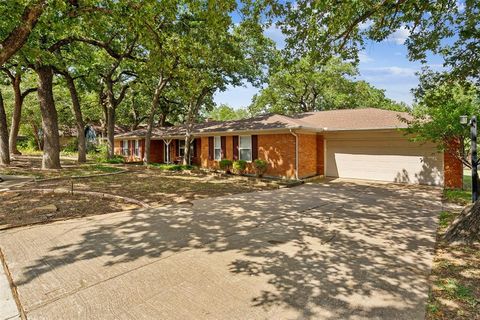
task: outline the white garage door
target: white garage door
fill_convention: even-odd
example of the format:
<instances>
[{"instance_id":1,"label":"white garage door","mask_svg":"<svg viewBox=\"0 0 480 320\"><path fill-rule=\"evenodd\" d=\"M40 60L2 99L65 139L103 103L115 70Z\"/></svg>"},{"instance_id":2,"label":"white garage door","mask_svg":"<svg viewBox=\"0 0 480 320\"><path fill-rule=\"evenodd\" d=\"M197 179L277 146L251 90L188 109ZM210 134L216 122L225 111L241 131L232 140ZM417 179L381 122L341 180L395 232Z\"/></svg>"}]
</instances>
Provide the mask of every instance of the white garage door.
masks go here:
<instances>
[{"instance_id":1,"label":"white garage door","mask_svg":"<svg viewBox=\"0 0 480 320\"><path fill-rule=\"evenodd\" d=\"M434 145L414 143L403 137L393 139L371 137L367 140L356 139L348 140L342 140L336 139L326 140L326 176L334 177L375 180L404 183L443 185L443 155L438 153Z\"/></svg>"}]
</instances>

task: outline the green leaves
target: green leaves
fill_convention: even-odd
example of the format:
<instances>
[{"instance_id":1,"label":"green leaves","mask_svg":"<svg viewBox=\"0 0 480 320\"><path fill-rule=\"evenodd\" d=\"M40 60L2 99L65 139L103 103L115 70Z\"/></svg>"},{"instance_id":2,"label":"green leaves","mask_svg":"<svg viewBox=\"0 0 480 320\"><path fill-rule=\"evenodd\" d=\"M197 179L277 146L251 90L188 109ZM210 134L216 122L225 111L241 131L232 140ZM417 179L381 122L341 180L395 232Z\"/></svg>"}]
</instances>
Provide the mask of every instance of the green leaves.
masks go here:
<instances>
[{"instance_id":1,"label":"green leaves","mask_svg":"<svg viewBox=\"0 0 480 320\"><path fill-rule=\"evenodd\" d=\"M468 165L467 157L469 153L469 126L460 125L460 116L465 115L470 117L474 115L480 116L480 103L478 94L478 90L472 83L456 81L451 79L450 75L440 75L424 71L421 79L420 86L416 91L417 104L412 111L413 119L408 121L409 127L407 131L415 136L414 140L421 141L432 141L438 144L439 148L448 150L449 142L456 140L460 142L460 150L454 154Z\"/></svg>"},{"instance_id":2,"label":"green leaves","mask_svg":"<svg viewBox=\"0 0 480 320\"><path fill-rule=\"evenodd\" d=\"M386 98L383 91L375 88L364 81L355 81L351 78L358 73L352 63L344 63L337 59L331 59L326 64L316 63L308 59L302 59L291 65L282 64L274 69L268 80L268 86L260 91L255 97L250 109L252 113L272 112L276 113L289 114L304 112L348 108L373 107L400 110L404 107Z\"/></svg>"}]
</instances>

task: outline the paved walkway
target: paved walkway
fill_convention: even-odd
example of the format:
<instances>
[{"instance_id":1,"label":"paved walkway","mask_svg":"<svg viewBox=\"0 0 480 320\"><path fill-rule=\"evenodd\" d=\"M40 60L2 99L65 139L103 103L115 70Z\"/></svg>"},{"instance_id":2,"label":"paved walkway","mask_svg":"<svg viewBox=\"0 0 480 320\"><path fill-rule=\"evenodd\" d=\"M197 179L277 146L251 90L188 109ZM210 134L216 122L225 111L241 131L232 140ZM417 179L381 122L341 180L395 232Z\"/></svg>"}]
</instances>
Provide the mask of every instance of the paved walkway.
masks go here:
<instances>
[{"instance_id":1,"label":"paved walkway","mask_svg":"<svg viewBox=\"0 0 480 320\"><path fill-rule=\"evenodd\" d=\"M312 184L294 188L245 194L195 201L193 206L175 206L103 215L5 231L0 233L0 244L15 282L24 311L29 319L298 319L423 319L428 290L427 278L431 267L438 213L441 209L439 189L338 181L327 184Z\"/></svg>"}]
</instances>

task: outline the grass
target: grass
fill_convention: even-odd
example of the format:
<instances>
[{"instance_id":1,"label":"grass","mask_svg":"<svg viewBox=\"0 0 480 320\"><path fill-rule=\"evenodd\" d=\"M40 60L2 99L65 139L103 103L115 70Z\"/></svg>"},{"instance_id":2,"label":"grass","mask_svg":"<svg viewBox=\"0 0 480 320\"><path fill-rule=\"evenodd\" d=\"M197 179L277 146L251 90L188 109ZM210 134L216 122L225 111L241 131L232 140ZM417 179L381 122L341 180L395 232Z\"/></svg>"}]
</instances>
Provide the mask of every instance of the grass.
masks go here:
<instances>
[{"instance_id":1,"label":"grass","mask_svg":"<svg viewBox=\"0 0 480 320\"><path fill-rule=\"evenodd\" d=\"M436 286L447 295L450 299L459 300L463 302L467 303L473 307L479 302L477 300L473 294L473 290L470 288L461 284L458 280L450 278L440 279L442 280L437 281Z\"/></svg>"},{"instance_id":2,"label":"grass","mask_svg":"<svg viewBox=\"0 0 480 320\"><path fill-rule=\"evenodd\" d=\"M447 211L443 211L440 213L439 220L439 226L443 229L447 228L450 224L455 218L456 215L454 213Z\"/></svg>"},{"instance_id":3,"label":"grass","mask_svg":"<svg viewBox=\"0 0 480 320\"><path fill-rule=\"evenodd\" d=\"M444 201L454 203L461 205L466 205L471 202L471 191L469 190L449 189L445 189L443 193Z\"/></svg>"},{"instance_id":4,"label":"grass","mask_svg":"<svg viewBox=\"0 0 480 320\"><path fill-rule=\"evenodd\" d=\"M444 201L461 205L466 205L470 203L472 194L471 192L472 182L471 174L470 170L464 170L463 175L463 189L444 189L443 195Z\"/></svg>"},{"instance_id":5,"label":"grass","mask_svg":"<svg viewBox=\"0 0 480 320\"><path fill-rule=\"evenodd\" d=\"M161 169L159 170L174 171L178 171L191 170L195 168L195 166L189 165L169 164L157 163L153 163L149 165L149 167L154 168Z\"/></svg>"}]
</instances>

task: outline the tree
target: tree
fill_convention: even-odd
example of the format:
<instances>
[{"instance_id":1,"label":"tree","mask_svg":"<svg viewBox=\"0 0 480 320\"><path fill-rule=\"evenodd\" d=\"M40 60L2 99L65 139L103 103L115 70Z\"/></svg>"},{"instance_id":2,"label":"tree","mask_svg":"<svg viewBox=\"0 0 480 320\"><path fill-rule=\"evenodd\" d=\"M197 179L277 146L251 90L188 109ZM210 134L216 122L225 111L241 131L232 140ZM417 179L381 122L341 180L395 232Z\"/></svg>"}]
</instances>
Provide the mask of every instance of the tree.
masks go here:
<instances>
[{"instance_id":1,"label":"tree","mask_svg":"<svg viewBox=\"0 0 480 320\"><path fill-rule=\"evenodd\" d=\"M43 12L47 2L46 0L38 0L31 3L25 7L22 14L21 13L20 21L17 25L13 26L17 21L17 11L18 5L12 1L6 2L6 5L2 5L0 8L0 15L2 16L2 20L0 23L0 30L9 30L7 34L0 33L0 37L2 40L0 44L0 67L6 62L24 45Z\"/></svg>"},{"instance_id":2,"label":"tree","mask_svg":"<svg viewBox=\"0 0 480 320\"><path fill-rule=\"evenodd\" d=\"M247 109L241 108L236 109L226 104L221 104L218 106L213 107L211 111L206 114L207 118L218 121L224 121L244 119L249 117L249 112Z\"/></svg>"},{"instance_id":3,"label":"tree","mask_svg":"<svg viewBox=\"0 0 480 320\"><path fill-rule=\"evenodd\" d=\"M266 10L266 14L282 31L287 36L285 52L291 57L310 55L317 61L325 61L334 56L358 60L358 52L365 47L368 40L380 42L388 38L391 34L400 29L409 33L405 43L408 49L410 59L425 61L428 52L441 54L445 59L445 66L452 68L452 74L463 79L470 77L478 80L480 73L480 33L480 3L475 1L431 0L420 1L410 0L358 1L354 0L338 1L332 0L318 1L301 0L295 1L269 1L251 4L259 11Z\"/></svg>"},{"instance_id":4,"label":"tree","mask_svg":"<svg viewBox=\"0 0 480 320\"><path fill-rule=\"evenodd\" d=\"M451 74L441 74L425 71L421 78L420 85L415 92L418 104L413 109L413 119L404 119L409 125L407 132L414 135L414 140L421 141L433 141L444 151L449 153L459 159L466 167L471 167L471 163L468 157L470 150L470 127L460 124L460 116L464 115L471 116L480 114L480 103L478 87L470 82L453 80ZM480 220L480 213L479 200L474 205L466 207L459 216L450 226L444 236L445 240L450 243L459 241L468 243L479 240Z\"/></svg>"},{"instance_id":5,"label":"tree","mask_svg":"<svg viewBox=\"0 0 480 320\"><path fill-rule=\"evenodd\" d=\"M456 81L452 80L449 74L442 74L425 71L421 77L420 85L415 91L416 100L417 104L413 107L412 114L413 118L404 120L409 126L407 131L413 135L415 141L431 141L437 144L440 149L450 153L462 162L466 167L472 167L468 157L470 153L470 131L468 127L461 124L459 120L462 115L472 116L480 114L480 104L478 88L473 83ZM452 148L452 142L459 142L459 148Z\"/></svg>"},{"instance_id":6,"label":"tree","mask_svg":"<svg viewBox=\"0 0 480 320\"><path fill-rule=\"evenodd\" d=\"M352 63L346 63L334 58L325 63L317 63L307 58L303 58L293 63L284 62L275 68L267 81L268 85L254 96L250 111L255 114L265 112L288 114L336 109L371 107L400 110L404 111L405 107L385 97L384 92L373 87L364 81L351 80L358 72Z\"/></svg>"},{"instance_id":7,"label":"tree","mask_svg":"<svg viewBox=\"0 0 480 320\"><path fill-rule=\"evenodd\" d=\"M37 89L36 87L32 87L27 89L22 92L21 86L23 74L27 71L25 67L19 66L16 63L8 67L4 67L0 68L8 77L10 81L14 94L14 108L12 113L12 117L10 130L9 137L9 149L11 155L17 155L21 154L17 148L17 139L20 127L22 109L23 103L26 97L31 93L35 92Z\"/></svg>"},{"instance_id":8,"label":"tree","mask_svg":"<svg viewBox=\"0 0 480 320\"><path fill-rule=\"evenodd\" d=\"M10 156L8 142L8 137L7 120L4 103L3 98L1 91L0 92L0 166L10 165Z\"/></svg>"}]
</instances>

